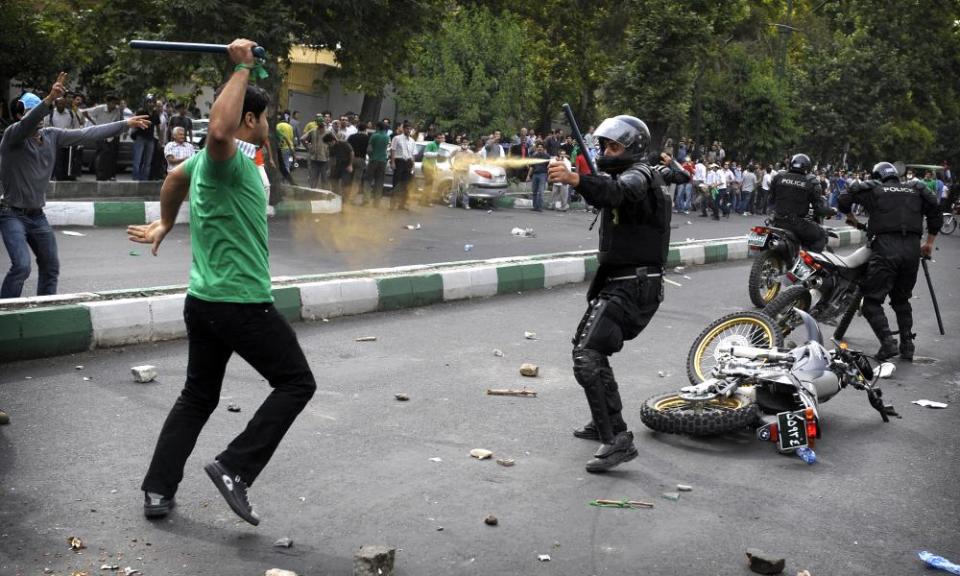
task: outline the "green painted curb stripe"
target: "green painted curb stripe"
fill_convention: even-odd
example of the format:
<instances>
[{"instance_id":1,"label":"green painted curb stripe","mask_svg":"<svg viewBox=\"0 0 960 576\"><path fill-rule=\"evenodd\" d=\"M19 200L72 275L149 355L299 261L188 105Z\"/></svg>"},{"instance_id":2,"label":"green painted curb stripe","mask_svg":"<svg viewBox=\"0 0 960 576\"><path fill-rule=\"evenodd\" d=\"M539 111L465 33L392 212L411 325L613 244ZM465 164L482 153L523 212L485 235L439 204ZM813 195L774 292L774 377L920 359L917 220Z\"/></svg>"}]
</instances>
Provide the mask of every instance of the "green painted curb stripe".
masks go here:
<instances>
[{"instance_id":1,"label":"green painted curb stripe","mask_svg":"<svg viewBox=\"0 0 960 576\"><path fill-rule=\"evenodd\" d=\"M585 280L591 280L595 276L599 266L598 258L595 256L591 256L584 258Z\"/></svg>"},{"instance_id":2,"label":"green painted curb stripe","mask_svg":"<svg viewBox=\"0 0 960 576\"><path fill-rule=\"evenodd\" d=\"M681 264L680 253L679 249L673 248L668 251L668 255L666 265L667 267L671 267L676 266Z\"/></svg>"},{"instance_id":3,"label":"green painted curb stripe","mask_svg":"<svg viewBox=\"0 0 960 576\"><path fill-rule=\"evenodd\" d=\"M17 359L33 358L72 353L90 349L93 333L92 325L88 309L81 306L58 306L56 307L0 313L0 360L5 361Z\"/></svg>"},{"instance_id":4,"label":"green painted curb stripe","mask_svg":"<svg viewBox=\"0 0 960 576\"><path fill-rule=\"evenodd\" d=\"M545 273L543 264L519 264L515 265L501 266L497 268L498 284L498 294L502 294L514 292L541 289L544 287L544 281Z\"/></svg>"},{"instance_id":5,"label":"green painted curb stripe","mask_svg":"<svg viewBox=\"0 0 960 576\"><path fill-rule=\"evenodd\" d=\"M131 224L142 223L146 222L145 203L141 202L94 202L94 226L125 226Z\"/></svg>"},{"instance_id":6,"label":"green painted curb stripe","mask_svg":"<svg viewBox=\"0 0 960 576\"><path fill-rule=\"evenodd\" d=\"M300 313L301 307L301 300L299 287L290 287L276 288L271 291L274 299L274 305L281 314L290 322L300 321L301 317Z\"/></svg>"},{"instance_id":7,"label":"green painted curb stripe","mask_svg":"<svg viewBox=\"0 0 960 576\"><path fill-rule=\"evenodd\" d=\"M852 239L852 231L840 231L838 235L839 237L839 242L841 246L846 246L852 244L853 240Z\"/></svg>"},{"instance_id":8,"label":"green painted curb stripe","mask_svg":"<svg viewBox=\"0 0 960 576\"><path fill-rule=\"evenodd\" d=\"M718 244L716 245L710 245L704 246L704 250L705 264L727 261L727 244Z\"/></svg>"},{"instance_id":9,"label":"green painted curb stripe","mask_svg":"<svg viewBox=\"0 0 960 576\"><path fill-rule=\"evenodd\" d=\"M497 198L495 202L495 206L499 208L513 208L515 202L515 198L511 196L502 196Z\"/></svg>"},{"instance_id":10,"label":"green painted curb stripe","mask_svg":"<svg viewBox=\"0 0 960 576\"><path fill-rule=\"evenodd\" d=\"M430 274L428 275L404 276L381 278L377 278L377 284L379 299L378 310L389 310L426 305L443 301L443 280L441 274Z\"/></svg>"},{"instance_id":11,"label":"green painted curb stripe","mask_svg":"<svg viewBox=\"0 0 960 576\"><path fill-rule=\"evenodd\" d=\"M277 216L288 215L304 212L310 213L312 209L312 205L310 201L296 201L298 200L288 201L286 200L279 203L275 206Z\"/></svg>"}]
</instances>

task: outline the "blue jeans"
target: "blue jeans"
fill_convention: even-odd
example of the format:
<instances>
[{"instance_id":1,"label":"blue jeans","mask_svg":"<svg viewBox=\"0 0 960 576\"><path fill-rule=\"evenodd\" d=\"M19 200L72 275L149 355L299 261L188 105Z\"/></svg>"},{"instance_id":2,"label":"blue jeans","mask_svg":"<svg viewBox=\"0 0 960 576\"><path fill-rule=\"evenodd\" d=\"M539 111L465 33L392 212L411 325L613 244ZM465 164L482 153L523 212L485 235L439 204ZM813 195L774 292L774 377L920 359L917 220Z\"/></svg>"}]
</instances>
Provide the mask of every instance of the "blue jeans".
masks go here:
<instances>
[{"instance_id":1,"label":"blue jeans","mask_svg":"<svg viewBox=\"0 0 960 576\"><path fill-rule=\"evenodd\" d=\"M751 200L752 191L741 191L741 196L739 205L737 207L736 212L742 214L750 210L751 205L750 198Z\"/></svg>"},{"instance_id":2,"label":"blue jeans","mask_svg":"<svg viewBox=\"0 0 960 576\"><path fill-rule=\"evenodd\" d=\"M543 204L543 194L545 187L547 178L547 174L545 173L534 173L532 176L533 202L533 209L538 210L542 210Z\"/></svg>"},{"instance_id":3,"label":"blue jeans","mask_svg":"<svg viewBox=\"0 0 960 576\"><path fill-rule=\"evenodd\" d=\"M133 146L132 171L132 176L133 180L138 181L148 180L150 178L155 144L156 141L152 138L137 138Z\"/></svg>"},{"instance_id":4,"label":"blue jeans","mask_svg":"<svg viewBox=\"0 0 960 576\"><path fill-rule=\"evenodd\" d=\"M686 183L678 186L677 197L677 210L682 212L689 211L691 204L693 188L691 183Z\"/></svg>"},{"instance_id":5,"label":"blue jeans","mask_svg":"<svg viewBox=\"0 0 960 576\"><path fill-rule=\"evenodd\" d=\"M28 215L9 207L2 207L0 211L0 232L11 261L11 266L0 287L0 298L16 298L21 296L23 285L30 274L31 268L31 249L36 256L39 273L37 296L56 294L59 274L59 262L55 234L42 211Z\"/></svg>"}]
</instances>

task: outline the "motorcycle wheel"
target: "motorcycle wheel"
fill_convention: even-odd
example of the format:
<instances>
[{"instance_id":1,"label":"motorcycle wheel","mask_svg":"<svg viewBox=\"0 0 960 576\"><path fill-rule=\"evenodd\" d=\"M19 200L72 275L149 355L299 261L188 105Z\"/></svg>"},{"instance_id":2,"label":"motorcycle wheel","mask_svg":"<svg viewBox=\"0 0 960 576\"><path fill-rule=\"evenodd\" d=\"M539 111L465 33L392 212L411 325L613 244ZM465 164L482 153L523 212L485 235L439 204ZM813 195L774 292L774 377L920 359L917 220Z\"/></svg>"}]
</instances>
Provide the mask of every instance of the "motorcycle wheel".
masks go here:
<instances>
[{"instance_id":1,"label":"motorcycle wheel","mask_svg":"<svg viewBox=\"0 0 960 576\"><path fill-rule=\"evenodd\" d=\"M710 323L697 337L689 350L687 362L687 373L689 381L694 384L704 381L709 375L717 360L717 349L722 345L731 344L764 348L777 347L783 345L783 334L772 319L760 312L746 311L726 315Z\"/></svg>"},{"instance_id":2,"label":"motorcycle wheel","mask_svg":"<svg viewBox=\"0 0 960 576\"><path fill-rule=\"evenodd\" d=\"M839 322L834 332L834 338L838 341L842 341L849 326L856 314L860 309L862 298L857 298L855 302L850 305L844 313Z\"/></svg>"},{"instance_id":3,"label":"motorcycle wheel","mask_svg":"<svg viewBox=\"0 0 960 576\"><path fill-rule=\"evenodd\" d=\"M958 225L956 216L948 215L943 219L943 223L941 227L941 232L945 234L952 234L956 229Z\"/></svg>"},{"instance_id":4,"label":"motorcycle wheel","mask_svg":"<svg viewBox=\"0 0 960 576\"><path fill-rule=\"evenodd\" d=\"M792 311L794 307L809 313L811 307L812 299L809 289L801 285L796 285L788 288L771 301L762 312L775 321L784 336L788 335L798 326L802 325L802 318Z\"/></svg>"},{"instance_id":5,"label":"motorcycle wheel","mask_svg":"<svg viewBox=\"0 0 960 576\"><path fill-rule=\"evenodd\" d=\"M675 393L666 393L650 397L643 404L640 415L643 423L648 427L659 432L697 436L709 436L727 433L754 425L758 417L757 405L740 397L720 398L707 402L695 403L685 400Z\"/></svg>"},{"instance_id":6,"label":"motorcycle wheel","mask_svg":"<svg viewBox=\"0 0 960 576\"><path fill-rule=\"evenodd\" d=\"M761 308L765 306L777 296L781 289L780 277L786 272L786 263L779 253L767 250L757 255L752 265L748 282L749 294L751 301L756 307Z\"/></svg>"}]
</instances>

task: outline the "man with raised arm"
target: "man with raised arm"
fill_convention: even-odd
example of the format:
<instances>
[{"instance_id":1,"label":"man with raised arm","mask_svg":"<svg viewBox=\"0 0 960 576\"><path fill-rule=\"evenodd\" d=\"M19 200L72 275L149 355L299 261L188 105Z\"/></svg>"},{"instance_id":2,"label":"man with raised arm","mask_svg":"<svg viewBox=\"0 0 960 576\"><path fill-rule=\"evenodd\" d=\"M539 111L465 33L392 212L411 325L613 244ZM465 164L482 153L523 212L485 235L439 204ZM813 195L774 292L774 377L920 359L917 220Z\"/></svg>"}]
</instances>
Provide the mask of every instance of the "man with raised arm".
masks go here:
<instances>
[{"instance_id":1,"label":"man with raised arm","mask_svg":"<svg viewBox=\"0 0 960 576\"><path fill-rule=\"evenodd\" d=\"M192 262L184 312L188 338L188 362L185 386L163 425L148 472L141 485L145 495L144 511L147 518L164 518L175 505L174 497L186 462L205 423L218 404L226 365L235 352L266 378L273 390L241 433L204 469L233 511L254 526L260 519L250 504L246 493L267 463L290 426L316 390L314 378L292 328L274 306L268 262L267 204L262 181L254 160L258 146L267 139L269 129L266 112L269 98L263 90L249 84L255 41L237 39L228 46L228 55L236 68L216 98L211 112L206 148L169 172L161 190L161 218L151 224L127 227L131 241L153 244L153 255L174 224L180 206L189 193Z\"/></svg>"}]
</instances>

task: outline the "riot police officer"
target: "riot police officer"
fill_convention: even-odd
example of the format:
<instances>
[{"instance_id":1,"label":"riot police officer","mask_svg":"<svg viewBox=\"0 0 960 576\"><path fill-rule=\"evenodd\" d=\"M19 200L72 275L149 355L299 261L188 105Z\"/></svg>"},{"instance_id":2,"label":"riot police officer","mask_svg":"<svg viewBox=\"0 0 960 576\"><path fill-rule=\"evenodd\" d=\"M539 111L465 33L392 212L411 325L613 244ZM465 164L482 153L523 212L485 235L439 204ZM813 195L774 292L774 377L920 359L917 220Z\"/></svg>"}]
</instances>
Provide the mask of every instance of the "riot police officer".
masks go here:
<instances>
[{"instance_id":1,"label":"riot police officer","mask_svg":"<svg viewBox=\"0 0 960 576\"><path fill-rule=\"evenodd\" d=\"M890 162L880 162L873 167L871 180L854 184L837 199L840 211L847 214L848 221L857 224L856 217L850 213L853 204L862 205L869 215L867 230L873 237L870 245L872 252L863 286L862 313L882 345L876 356L879 362L899 354L902 359L912 361L915 352L912 310L910 300L917 277L920 257L931 257L936 236L942 224L942 215L935 194L920 181L916 180L901 183L896 169ZM899 348L881 304L889 294L891 307L896 315L900 339ZM927 240L921 245L924 217L927 225Z\"/></svg>"},{"instance_id":2,"label":"riot police officer","mask_svg":"<svg viewBox=\"0 0 960 576\"><path fill-rule=\"evenodd\" d=\"M587 425L573 432L576 437L601 441L601 445L586 466L588 472L602 472L636 457L637 451L622 415L622 402L608 356L621 350L624 342L635 338L649 323L663 298L662 275L669 245L671 202L662 187L668 183L687 183L690 175L666 153L650 158L646 157L650 134L645 124L633 116L621 115L604 120L594 132L603 153L596 163L602 175L579 175L557 162L549 164L549 182L571 185L591 205L599 209L600 227L599 268L587 294L588 306L573 339L574 377L584 389L592 419Z\"/></svg>"},{"instance_id":3,"label":"riot police officer","mask_svg":"<svg viewBox=\"0 0 960 576\"><path fill-rule=\"evenodd\" d=\"M822 187L817 177L809 173L812 165L810 158L804 154L795 154L791 159L788 170L775 175L771 181L769 203L772 208L774 216L773 221L774 225L792 232L796 235L802 246L816 252L822 251L827 245L827 236L820 226L807 217L812 206L816 218L835 214L834 210L824 204Z\"/></svg>"}]
</instances>

